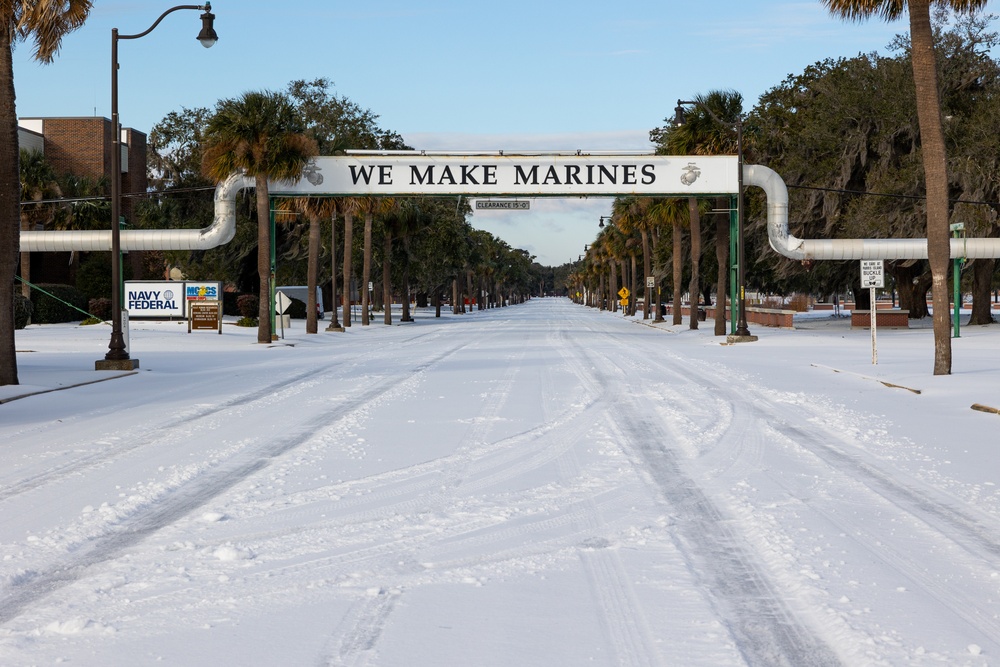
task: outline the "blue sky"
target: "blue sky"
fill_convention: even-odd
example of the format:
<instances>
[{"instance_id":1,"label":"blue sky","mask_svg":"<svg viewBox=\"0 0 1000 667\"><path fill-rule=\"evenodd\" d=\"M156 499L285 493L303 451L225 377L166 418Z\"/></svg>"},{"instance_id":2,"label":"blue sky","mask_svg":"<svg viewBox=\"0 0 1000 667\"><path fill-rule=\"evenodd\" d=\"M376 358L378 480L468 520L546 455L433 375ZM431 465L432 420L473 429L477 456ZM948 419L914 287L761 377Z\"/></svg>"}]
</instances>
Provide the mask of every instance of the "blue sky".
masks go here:
<instances>
[{"instance_id":1,"label":"blue sky","mask_svg":"<svg viewBox=\"0 0 1000 667\"><path fill-rule=\"evenodd\" d=\"M885 49L894 35L907 30L905 22L845 23L830 16L819 1L676 0L613 2L524 0L490 3L447 0L343 2L316 0L279 3L251 0L213 2L219 43L206 50L194 39L200 26L197 11L175 11L145 38L119 42L119 106L122 125L145 131L171 111L204 106L256 89L282 90L293 79L329 78L339 93L379 115L381 126L399 132L414 148L444 150L552 149L631 150L648 148L648 132L672 113L677 100L718 88L741 91L748 109L763 92L817 60ZM14 52L18 116L110 116L110 37L113 26L125 35L144 31L172 4L97 0L86 25L66 38L58 58L48 66L30 60L30 44L20 43ZM608 200L535 200L531 212L478 213L473 223L536 255L546 265L575 260L596 233L598 217L609 212ZM989 0L988 9L999 14L1000 0Z\"/></svg>"}]
</instances>

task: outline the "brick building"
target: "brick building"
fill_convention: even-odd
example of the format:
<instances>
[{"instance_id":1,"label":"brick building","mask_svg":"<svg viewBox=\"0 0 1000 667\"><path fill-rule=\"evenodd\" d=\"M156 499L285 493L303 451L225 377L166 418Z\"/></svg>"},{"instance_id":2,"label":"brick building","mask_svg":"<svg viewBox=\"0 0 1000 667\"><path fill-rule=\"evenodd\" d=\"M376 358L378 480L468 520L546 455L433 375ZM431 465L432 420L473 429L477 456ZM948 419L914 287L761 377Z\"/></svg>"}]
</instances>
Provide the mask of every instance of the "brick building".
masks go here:
<instances>
[{"instance_id":1,"label":"brick building","mask_svg":"<svg viewBox=\"0 0 1000 667\"><path fill-rule=\"evenodd\" d=\"M19 144L23 148L40 150L58 175L69 174L89 178L111 177L111 156L113 136L112 121L103 117L21 117L19 121ZM130 128L122 128L121 141L121 213L127 223L131 221L135 198L127 195L147 192L148 186L146 166L147 154L147 134ZM34 253L32 257L32 274L35 282L72 282L68 266L68 253Z\"/></svg>"}]
</instances>

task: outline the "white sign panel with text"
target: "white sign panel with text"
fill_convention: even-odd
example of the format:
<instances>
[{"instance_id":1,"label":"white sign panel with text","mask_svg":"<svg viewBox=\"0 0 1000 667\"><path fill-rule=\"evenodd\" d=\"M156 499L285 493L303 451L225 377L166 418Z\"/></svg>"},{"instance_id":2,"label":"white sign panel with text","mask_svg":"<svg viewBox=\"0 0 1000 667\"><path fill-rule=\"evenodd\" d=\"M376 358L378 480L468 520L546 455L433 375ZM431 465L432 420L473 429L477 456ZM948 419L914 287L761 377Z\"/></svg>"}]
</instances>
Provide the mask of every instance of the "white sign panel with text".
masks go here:
<instances>
[{"instance_id":1,"label":"white sign panel with text","mask_svg":"<svg viewBox=\"0 0 1000 667\"><path fill-rule=\"evenodd\" d=\"M626 155L612 156L570 155L390 155L322 156L310 161L298 183L276 182L269 184L270 194L280 196L311 194L342 195L520 195L526 196L567 195L667 195L682 196L736 193L739 187L737 156L682 156Z\"/></svg>"},{"instance_id":2,"label":"white sign panel with text","mask_svg":"<svg viewBox=\"0 0 1000 667\"><path fill-rule=\"evenodd\" d=\"M184 283L165 281L155 282L125 281L125 309L129 311L131 318L156 317L184 317Z\"/></svg>"}]
</instances>

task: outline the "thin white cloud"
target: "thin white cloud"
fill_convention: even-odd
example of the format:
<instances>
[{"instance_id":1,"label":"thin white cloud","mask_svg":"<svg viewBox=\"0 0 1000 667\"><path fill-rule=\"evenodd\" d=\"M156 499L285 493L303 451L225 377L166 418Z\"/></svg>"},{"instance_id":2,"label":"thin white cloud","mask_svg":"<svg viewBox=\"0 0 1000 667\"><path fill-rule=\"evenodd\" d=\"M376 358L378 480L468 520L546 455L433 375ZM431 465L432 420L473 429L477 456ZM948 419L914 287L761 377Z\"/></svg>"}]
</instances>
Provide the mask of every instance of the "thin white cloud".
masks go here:
<instances>
[{"instance_id":1,"label":"thin white cloud","mask_svg":"<svg viewBox=\"0 0 1000 667\"><path fill-rule=\"evenodd\" d=\"M786 47L790 41L819 41L845 37L845 22L834 16L817 0L805 2L796 2L760 7L761 11L750 19L742 17L738 20L713 22L696 34L718 43L724 43L731 47L752 48ZM877 18L854 25L855 29L864 29L884 34L887 39L898 32L906 30L907 26L899 21L887 23Z\"/></svg>"},{"instance_id":2,"label":"thin white cloud","mask_svg":"<svg viewBox=\"0 0 1000 667\"><path fill-rule=\"evenodd\" d=\"M511 152L519 150L544 151L599 151L653 151L653 146L648 140L649 130L616 130L588 132L536 134L528 133L515 134L404 132L403 136L407 144L418 150L491 151L501 150Z\"/></svg>"}]
</instances>

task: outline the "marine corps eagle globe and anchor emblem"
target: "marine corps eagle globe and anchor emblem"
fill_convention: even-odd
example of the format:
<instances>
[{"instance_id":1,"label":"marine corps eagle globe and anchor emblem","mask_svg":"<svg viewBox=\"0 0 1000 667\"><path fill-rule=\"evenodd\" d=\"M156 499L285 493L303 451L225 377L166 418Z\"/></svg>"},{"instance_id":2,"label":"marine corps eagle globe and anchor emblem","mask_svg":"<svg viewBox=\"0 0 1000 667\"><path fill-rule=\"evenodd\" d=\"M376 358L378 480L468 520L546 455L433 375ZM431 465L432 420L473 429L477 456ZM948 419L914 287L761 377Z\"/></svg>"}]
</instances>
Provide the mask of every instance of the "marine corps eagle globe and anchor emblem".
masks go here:
<instances>
[{"instance_id":1,"label":"marine corps eagle globe and anchor emblem","mask_svg":"<svg viewBox=\"0 0 1000 667\"><path fill-rule=\"evenodd\" d=\"M303 169L303 175L309 183L314 186L318 186L322 184L324 180L323 174L321 173L321 168L317 166L315 159L309 161Z\"/></svg>"},{"instance_id":2,"label":"marine corps eagle globe and anchor emblem","mask_svg":"<svg viewBox=\"0 0 1000 667\"><path fill-rule=\"evenodd\" d=\"M686 167L683 168L683 173L680 178L681 183L687 186L691 185L697 180L701 173L700 169L694 162L689 162Z\"/></svg>"}]
</instances>

